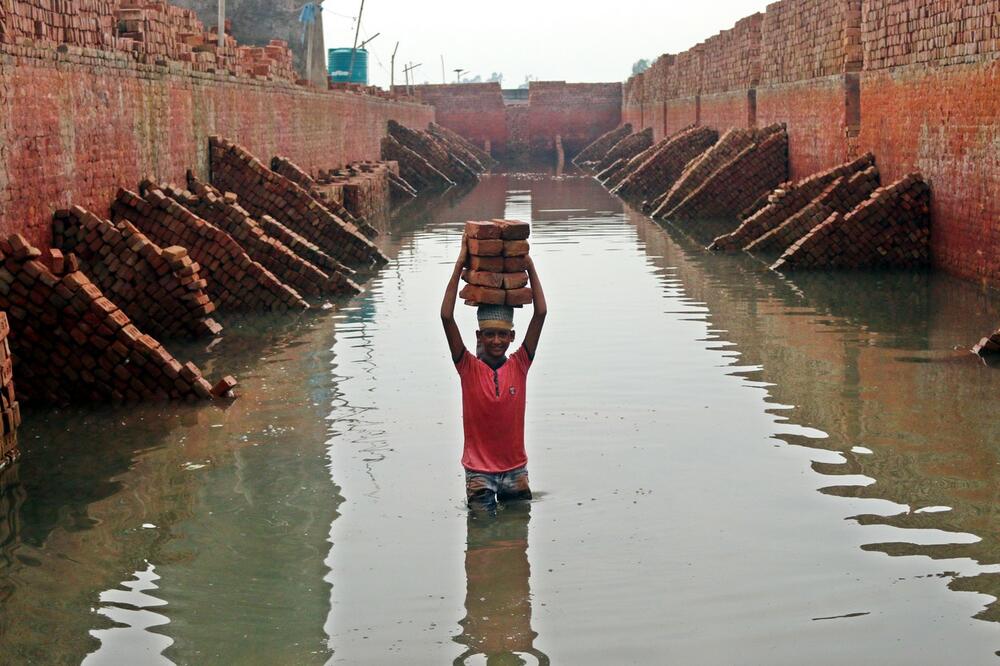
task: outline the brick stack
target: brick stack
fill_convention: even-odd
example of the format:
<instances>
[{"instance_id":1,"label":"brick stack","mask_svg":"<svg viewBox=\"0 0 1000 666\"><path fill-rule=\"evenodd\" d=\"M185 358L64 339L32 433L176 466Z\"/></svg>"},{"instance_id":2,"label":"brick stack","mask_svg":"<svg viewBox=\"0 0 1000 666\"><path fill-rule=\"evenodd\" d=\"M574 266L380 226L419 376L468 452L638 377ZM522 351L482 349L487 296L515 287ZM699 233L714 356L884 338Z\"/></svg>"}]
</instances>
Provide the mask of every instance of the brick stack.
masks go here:
<instances>
[{"instance_id":1,"label":"brick stack","mask_svg":"<svg viewBox=\"0 0 1000 666\"><path fill-rule=\"evenodd\" d=\"M599 162L608 152L613 147L623 139L633 133L633 125L626 123L598 137L593 143L592 143L579 152L573 159L573 163L585 168L592 163Z\"/></svg>"},{"instance_id":2,"label":"brick stack","mask_svg":"<svg viewBox=\"0 0 1000 666\"><path fill-rule=\"evenodd\" d=\"M339 274L350 280L351 276L355 275L355 271L324 252L317 246L268 215L264 215L258 221L268 235L280 241L287 247L307 261L318 267L329 275ZM358 289L360 294L360 287L352 280L345 290Z\"/></svg>"},{"instance_id":3,"label":"brick stack","mask_svg":"<svg viewBox=\"0 0 1000 666\"><path fill-rule=\"evenodd\" d=\"M128 220L160 246L180 246L203 269L201 273L207 279L207 291L219 308L248 311L282 311L307 309L308 305L294 289L283 283L268 270L250 258L244 250L230 235L195 215L159 190L148 190L145 199L123 188L111 208L114 221Z\"/></svg>"},{"instance_id":4,"label":"brick stack","mask_svg":"<svg viewBox=\"0 0 1000 666\"><path fill-rule=\"evenodd\" d=\"M788 178L788 137L783 126L747 147L739 154L714 172L677 206L663 213L663 217L675 221L737 218L738 214L764 193L772 190Z\"/></svg>"},{"instance_id":5,"label":"brick stack","mask_svg":"<svg viewBox=\"0 0 1000 666\"><path fill-rule=\"evenodd\" d=\"M653 128L647 128L641 131L627 136L612 147L593 168L595 172L604 171L616 161L620 159L628 160L653 145Z\"/></svg>"},{"instance_id":6,"label":"brick stack","mask_svg":"<svg viewBox=\"0 0 1000 666\"><path fill-rule=\"evenodd\" d=\"M613 192L622 181L653 156L659 153L669 142L672 137L665 137L648 148L634 156L625 162L622 168L616 170L602 179L598 176L604 186Z\"/></svg>"},{"instance_id":7,"label":"brick stack","mask_svg":"<svg viewBox=\"0 0 1000 666\"><path fill-rule=\"evenodd\" d=\"M238 196L242 206L257 220L268 215L318 246L324 252L342 262L352 266L365 266L388 263L387 259L372 242L361 233L356 226L337 217L305 190L281 175L275 173L242 147L218 137L211 137L210 142L210 155L212 184L222 192L232 192Z\"/></svg>"},{"instance_id":8,"label":"brick stack","mask_svg":"<svg viewBox=\"0 0 1000 666\"><path fill-rule=\"evenodd\" d=\"M814 174L795 183L784 183L764 197L766 204L754 213L746 218L736 230L715 239L708 249L719 251L736 251L745 248L761 236L774 229L796 214L812 202L832 183L838 179L864 170L874 165L874 156L869 153L860 158Z\"/></svg>"},{"instance_id":9,"label":"brick stack","mask_svg":"<svg viewBox=\"0 0 1000 666\"><path fill-rule=\"evenodd\" d=\"M951 65L982 62L985 54L1000 53L1000 0L977 0L961 2L938 2L930 0L880 0L862 3L863 14L861 27L865 69L874 70L917 64Z\"/></svg>"},{"instance_id":10,"label":"brick stack","mask_svg":"<svg viewBox=\"0 0 1000 666\"><path fill-rule=\"evenodd\" d=\"M479 163L484 170L496 165L497 163L490 154L485 151L455 132L441 125L431 122L428 127L428 131L437 137L445 139L452 144L458 144L474 157Z\"/></svg>"},{"instance_id":11,"label":"brick stack","mask_svg":"<svg viewBox=\"0 0 1000 666\"><path fill-rule=\"evenodd\" d=\"M5 313L0 312L0 468L4 467L17 456L17 442L16 431L21 422L20 408L14 391L13 374L13 360L8 339L10 331L9 322Z\"/></svg>"},{"instance_id":12,"label":"brick stack","mask_svg":"<svg viewBox=\"0 0 1000 666\"><path fill-rule=\"evenodd\" d=\"M251 75L262 78L273 79L296 80L298 76L294 69L292 52L285 41L272 39L266 47L259 47L241 46L237 48L236 59L240 66Z\"/></svg>"},{"instance_id":13,"label":"brick stack","mask_svg":"<svg viewBox=\"0 0 1000 666\"><path fill-rule=\"evenodd\" d=\"M857 35L849 31L860 19L859 0L843 0L839 2L824 0L797 0L768 4L761 28L762 71L760 80L767 84L785 83L823 77L843 73L848 59L847 55L853 45Z\"/></svg>"},{"instance_id":14,"label":"brick stack","mask_svg":"<svg viewBox=\"0 0 1000 666\"><path fill-rule=\"evenodd\" d=\"M667 142L662 148L633 170L612 192L629 202L645 204L650 203L672 188L690 162L713 146L719 137L718 132L713 129L699 126L686 129L668 138Z\"/></svg>"},{"instance_id":15,"label":"brick stack","mask_svg":"<svg viewBox=\"0 0 1000 666\"><path fill-rule=\"evenodd\" d=\"M629 160L628 158L623 157L616 160L601 171L595 174L596 179L607 187L611 187L606 183L616 180L619 174L624 171L627 167Z\"/></svg>"},{"instance_id":16,"label":"brick stack","mask_svg":"<svg viewBox=\"0 0 1000 666\"><path fill-rule=\"evenodd\" d=\"M166 185L157 188L196 215L227 233L242 247L249 257L271 272L280 280L301 294L316 296L331 294L356 295L361 290L344 275L336 272L331 275L301 257L279 240L272 237L238 204L237 197L231 193L224 195L193 178L193 188L196 193ZM143 184L144 189L156 189L157 185L148 182Z\"/></svg>"},{"instance_id":17,"label":"brick stack","mask_svg":"<svg viewBox=\"0 0 1000 666\"><path fill-rule=\"evenodd\" d=\"M479 179L479 172L472 166L462 161L458 155L449 151L447 147L439 141L430 133L411 129L393 120L388 121L388 134L401 144L419 154L456 184L476 183Z\"/></svg>"},{"instance_id":18,"label":"brick stack","mask_svg":"<svg viewBox=\"0 0 1000 666\"><path fill-rule=\"evenodd\" d=\"M61 405L77 402L136 401L143 399L206 399L227 394L236 384L229 376L213 388L193 363L181 364L151 336L143 332L81 272L74 270L73 261L51 261L51 267L44 264L41 251L27 243L23 237L15 235L0 243L3 258L0 270L0 309L7 312L11 328L10 345L18 378L18 392L25 401Z\"/></svg>"},{"instance_id":19,"label":"brick stack","mask_svg":"<svg viewBox=\"0 0 1000 666\"><path fill-rule=\"evenodd\" d=\"M756 13L737 22L733 28L721 32L702 43L703 62L711 64L702 70L700 91L704 94L741 90L746 90L755 86L760 76L760 50L762 13Z\"/></svg>"},{"instance_id":20,"label":"brick stack","mask_svg":"<svg viewBox=\"0 0 1000 666\"><path fill-rule=\"evenodd\" d=\"M927 185L919 174L913 173L887 187L877 189L873 195L845 216L836 212L791 246L772 267L776 271L819 268L857 268L894 267L911 268L926 265L929 261L930 216L930 193Z\"/></svg>"},{"instance_id":21,"label":"brick stack","mask_svg":"<svg viewBox=\"0 0 1000 666\"><path fill-rule=\"evenodd\" d=\"M62 260L56 253L71 254L79 259L79 268L138 326L159 338L200 337L217 335L223 328L209 317L216 307L205 290L207 282L199 272L200 266L192 261L181 247L160 248L128 222L122 221L115 225L78 206L55 213L53 224L53 240L54 250L50 251L51 265L59 271Z\"/></svg>"},{"instance_id":22,"label":"brick stack","mask_svg":"<svg viewBox=\"0 0 1000 666\"><path fill-rule=\"evenodd\" d=\"M396 206L416 198L418 192L403 177L391 170L388 173L390 196L390 203L394 206ZM393 164L397 164L396 168L399 169L398 163L393 162Z\"/></svg>"},{"instance_id":23,"label":"brick stack","mask_svg":"<svg viewBox=\"0 0 1000 666\"><path fill-rule=\"evenodd\" d=\"M457 184L436 168L422 156L398 142L395 138L388 136L382 139L381 146L381 156L383 160L390 160L398 163L401 177L417 192L439 189L447 189Z\"/></svg>"},{"instance_id":24,"label":"brick stack","mask_svg":"<svg viewBox=\"0 0 1000 666\"><path fill-rule=\"evenodd\" d=\"M879 175L876 167L871 166L866 169L847 176L842 176L828 186L814 201L773 229L746 246L747 251L760 252L782 252L800 239L834 213L846 214L870 197L879 184Z\"/></svg>"},{"instance_id":25,"label":"brick stack","mask_svg":"<svg viewBox=\"0 0 1000 666\"><path fill-rule=\"evenodd\" d=\"M467 283L459 295L469 305L477 306L484 304L521 306L532 302L532 291L528 284L527 266L528 262L530 227L528 223L508 220L495 220L487 222L467 222L465 232L468 245L469 263L461 278Z\"/></svg>"},{"instance_id":26,"label":"brick stack","mask_svg":"<svg viewBox=\"0 0 1000 666\"><path fill-rule=\"evenodd\" d=\"M367 214L356 214L345 206L345 187L352 175L356 175L357 171L350 165L344 170L321 171L315 178L289 159L282 156L274 156L271 162L271 170L300 186L331 212L345 221L352 223L369 239L375 239L379 233L367 221ZM375 207L374 202L362 201L363 196L355 196L353 202L362 207L367 203L371 209ZM382 201L389 200L386 195Z\"/></svg>"},{"instance_id":27,"label":"brick stack","mask_svg":"<svg viewBox=\"0 0 1000 666\"><path fill-rule=\"evenodd\" d=\"M448 150L478 173L485 173L488 168L488 163L484 163L479 157L484 151L474 151L471 144L455 134L438 125L431 123L428 127L427 132Z\"/></svg>"},{"instance_id":28,"label":"brick stack","mask_svg":"<svg viewBox=\"0 0 1000 666\"><path fill-rule=\"evenodd\" d=\"M678 205L724 164L730 161L756 140L760 135L760 130L732 128L722 135L719 141L697 158L689 163L672 187L651 203L652 217L659 218ZM766 131L773 131L773 126Z\"/></svg>"},{"instance_id":29,"label":"brick stack","mask_svg":"<svg viewBox=\"0 0 1000 666\"><path fill-rule=\"evenodd\" d=\"M50 0L1 0L0 5L0 42L27 45L39 43L71 44L83 47L109 50L115 48L115 12L118 2L114 0L77 0L57 2Z\"/></svg>"},{"instance_id":30,"label":"brick stack","mask_svg":"<svg viewBox=\"0 0 1000 666\"><path fill-rule=\"evenodd\" d=\"M994 359L1000 356L1000 328L990 336L982 338L972 349L973 353L985 358L989 358Z\"/></svg>"}]
</instances>

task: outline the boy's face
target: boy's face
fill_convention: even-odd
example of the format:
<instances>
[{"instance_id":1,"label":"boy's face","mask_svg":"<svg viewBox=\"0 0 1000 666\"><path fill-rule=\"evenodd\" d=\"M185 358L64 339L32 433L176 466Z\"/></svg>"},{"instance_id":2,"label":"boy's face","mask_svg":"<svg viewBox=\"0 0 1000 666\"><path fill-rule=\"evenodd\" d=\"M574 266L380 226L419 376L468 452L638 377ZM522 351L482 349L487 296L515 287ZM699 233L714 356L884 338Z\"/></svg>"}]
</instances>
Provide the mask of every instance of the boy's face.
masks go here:
<instances>
[{"instance_id":1,"label":"boy's face","mask_svg":"<svg viewBox=\"0 0 1000 666\"><path fill-rule=\"evenodd\" d=\"M494 328L487 328L476 331L477 341L483 350L484 354L496 360L503 358L514 339L515 335L514 331L510 330Z\"/></svg>"}]
</instances>

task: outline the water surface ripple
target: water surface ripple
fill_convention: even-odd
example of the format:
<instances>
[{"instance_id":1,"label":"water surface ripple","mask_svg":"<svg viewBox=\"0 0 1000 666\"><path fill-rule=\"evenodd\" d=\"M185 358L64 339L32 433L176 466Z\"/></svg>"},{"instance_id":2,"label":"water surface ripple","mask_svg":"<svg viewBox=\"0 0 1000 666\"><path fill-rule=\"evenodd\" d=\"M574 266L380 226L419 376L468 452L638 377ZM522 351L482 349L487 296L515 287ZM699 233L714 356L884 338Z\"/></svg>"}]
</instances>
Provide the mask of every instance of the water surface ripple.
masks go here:
<instances>
[{"instance_id":1,"label":"water surface ripple","mask_svg":"<svg viewBox=\"0 0 1000 666\"><path fill-rule=\"evenodd\" d=\"M1000 375L961 349L995 326L998 299L944 276L922 273L825 273L780 277L754 257L709 255L702 246L717 224L663 228L623 206L588 178L498 174L469 190L409 206L381 243L392 260L358 299L297 318L249 317L229 321L221 344L172 347L208 368L240 375L244 396L229 408L182 405L32 411L21 434L25 456L3 474L0 519L0 647L5 663L81 662L430 664L791 663L992 663L1000 644L997 422L989 409L1000 389ZM546 287L550 313L530 378L526 435L535 501L480 521L462 507L460 395L436 314L465 220L500 217L533 221L532 251ZM471 346L475 311L459 305L459 324Z\"/></svg>"}]
</instances>

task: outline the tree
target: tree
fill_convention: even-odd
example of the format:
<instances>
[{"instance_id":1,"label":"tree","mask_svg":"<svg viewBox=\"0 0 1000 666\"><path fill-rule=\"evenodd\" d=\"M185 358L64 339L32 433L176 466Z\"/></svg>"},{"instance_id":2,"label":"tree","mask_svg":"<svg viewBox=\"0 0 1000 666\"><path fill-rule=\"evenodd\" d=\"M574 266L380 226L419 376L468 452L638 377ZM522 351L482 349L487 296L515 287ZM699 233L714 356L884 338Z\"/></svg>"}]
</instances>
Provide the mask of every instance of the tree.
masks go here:
<instances>
[{"instance_id":1,"label":"tree","mask_svg":"<svg viewBox=\"0 0 1000 666\"><path fill-rule=\"evenodd\" d=\"M641 59L632 64L632 75L636 75L641 73L645 71L650 68L651 62L647 59Z\"/></svg>"},{"instance_id":2,"label":"tree","mask_svg":"<svg viewBox=\"0 0 1000 666\"><path fill-rule=\"evenodd\" d=\"M485 80L488 82L497 82L502 84L503 78L503 74L500 72L493 72L488 79Z\"/></svg>"}]
</instances>

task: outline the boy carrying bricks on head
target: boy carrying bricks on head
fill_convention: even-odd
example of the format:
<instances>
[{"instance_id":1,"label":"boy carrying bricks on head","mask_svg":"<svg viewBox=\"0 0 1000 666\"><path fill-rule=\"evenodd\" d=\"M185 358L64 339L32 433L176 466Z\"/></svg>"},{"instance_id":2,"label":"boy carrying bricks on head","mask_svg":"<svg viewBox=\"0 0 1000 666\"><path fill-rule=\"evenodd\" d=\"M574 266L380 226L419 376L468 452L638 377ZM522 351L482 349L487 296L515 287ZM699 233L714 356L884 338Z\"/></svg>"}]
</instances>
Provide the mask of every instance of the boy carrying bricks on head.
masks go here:
<instances>
[{"instance_id":1,"label":"boy carrying bricks on head","mask_svg":"<svg viewBox=\"0 0 1000 666\"><path fill-rule=\"evenodd\" d=\"M478 309L477 356L473 356L466 348L454 318L454 311L460 278L469 258L467 238L463 236L462 248L446 290L441 309L441 317L452 358L461 379L464 429L464 448L462 463L465 469L467 501L470 509L495 512L498 501L531 500L524 443L524 422L527 374L533 360L547 311L545 298L533 262L525 256L526 267L534 301L533 314L521 347L508 358L506 352L515 338L513 326L513 307L505 305L480 305Z\"/></svg>"}]
</instances>

